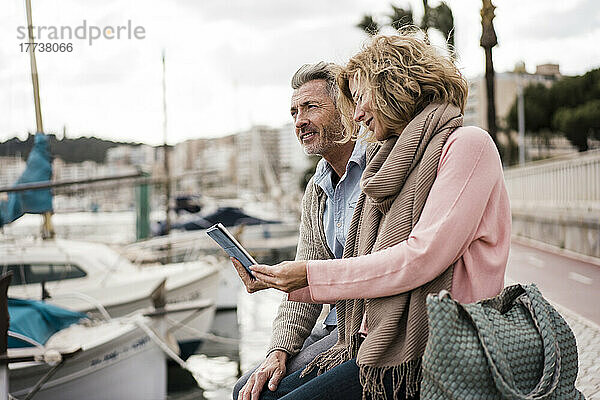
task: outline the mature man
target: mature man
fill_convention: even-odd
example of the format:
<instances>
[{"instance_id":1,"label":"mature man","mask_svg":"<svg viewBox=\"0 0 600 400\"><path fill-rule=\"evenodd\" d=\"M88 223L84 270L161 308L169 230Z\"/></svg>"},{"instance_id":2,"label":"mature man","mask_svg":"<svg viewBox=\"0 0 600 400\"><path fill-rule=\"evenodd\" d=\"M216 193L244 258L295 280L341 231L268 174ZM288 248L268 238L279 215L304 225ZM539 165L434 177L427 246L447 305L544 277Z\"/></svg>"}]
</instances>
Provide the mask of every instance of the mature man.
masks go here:
<instances>
[{"instance_id":1,"label":"mature man","mask_svg":"<svg viewBox=\"0 0 600 400\"><path fill-rule=\"evenodd\" d=\"M341 258L353 211L360 192L359 182L366 163L365 154L366 145L361 141L356 142L338 143L344 132L336 102L338 89L335 79L335 64L321 62L302 66L292 77L293 92L290 111L295 124L295 133L307 154L317 154L322 156L315 173L308 184L303 198L299 240L296 259L301 260ZM257 400L266 383L270 390L275 390L283 377L304 367L317 355L336 343L337 336L335 308L331 310L323 324L315 324L322 310L322 305L293 302L283 299L273 325L273 333L266 359L254 370L241 377L233 388L233 399ZM250 278L242 266L234 259L234 264L249 293L261 289L261 284Z\"/></svg>"}]
</instances>

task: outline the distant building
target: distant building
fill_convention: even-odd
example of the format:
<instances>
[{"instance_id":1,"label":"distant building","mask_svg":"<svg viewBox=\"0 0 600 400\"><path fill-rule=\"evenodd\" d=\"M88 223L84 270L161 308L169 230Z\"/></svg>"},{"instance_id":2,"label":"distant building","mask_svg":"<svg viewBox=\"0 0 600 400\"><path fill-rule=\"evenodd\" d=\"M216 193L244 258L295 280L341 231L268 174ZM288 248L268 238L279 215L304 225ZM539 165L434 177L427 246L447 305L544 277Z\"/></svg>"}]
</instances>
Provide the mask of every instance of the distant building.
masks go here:
<instances>
[{"instance_id":1,"label":"distant building","mask_svg":"<svg viewBox=\"0 0 600 400\"><path fill-rule=\"evenodd\" d=\"M174 194L204 194L222 197L234 197L244 194L283 193L292 195L300 191L300 180L310 163L309 158L304 153L294 133L293 124L287 124L279 128L274 128L260 125L232 135L216 138L187 140L174 146L170 154L171 175L174 180ZM162 160L163 149L159 147L157 151L157 160ZM162 174L161 161L157 161L156 168L160 170L158 175Z\"/></svg>"},{"instance_id":2,"label":"distant building","mask_svg":"<svg viewBox=\"0 0 600 400\"><path fill-rule=\"evenodd\" d=\"M111 165L125 165L138 166L144 168L150 168L155 161L155 148L148 145L121 145L113 148L109 148L106 153L106 164Z\"/></svg>"},{"instance_id":3,"label":"distant building","mask_svg":"<svg viewBox=\"0 0 600 400\"><path fill-rule=\"evenodd\" d=\"M57 181L63 181L80 180L98 177L102 172L100 166L104 166L93 161L86 161L79 163L67 163L59 158L55 158L53 162L53 179Z\"/></svg>"},{"instance_id":4,"label":"distant building","mask_svg":"<svg viewBox=\"0 0 600 400\"><path fill-rule=\"evenodd\" d=\"M0 164L3 168L0 168L0 187L5 187L14 185L24 171L26 166L26 161L22 160L20 156L4 156L0 158Z\"/></svg>"},{"instance_id":5,"label":"distant building","mask_svg":"<svg viewBox=\"0 0 600 400\"><path fill-rule=\"evenodd\" d=\"M171 174L176 180L176 192L190 194L203 194L204 191L236 184L236 156L235 135L209 139L192 139L175 145L171 155Z\"/></svg>"},{"instance_id":6,"label":"distant building","mask_svg":"<svg viewBox=\"0 0 600 400\"><path fill-rule=\"evenodd\" d=\"M305 154L303 149L296 136L293 124L291 123L282 126L279 130L279 147L280 169L280 182L282 189L287 192L300 192L300 182L306 170L311 165L309 156Z\"/></svg>"},{"instance_id":7,"label":"distant building","mask_svg":"<svg viewBox=\"0 0 600 400\"><path fill-rule=\"evenodd\" d=\"M228 136L211 139L205 139L202 143L198 156L193 159L193 169L198 170L202 172L202 183L208 187L222 187L228 184L237 185L237 173L238 159L236 151L236 138L234 134Z\"/></svg>"},{"instance_id":8,"label":"distant building","mask_svg":"<svg viewBox=\"0 0 600 400\"><path fill-rule=\"evenodd\" d=\"M498 126L501 130L506 127L508 114L517 97L519 82L524 87L534 84L542 84L549 87L561 77L559 65L555 64L544 64L536 66L536 72L532 74L526 72L524 65L517 65L514 72L495 73L495 94L496 116ZM469 92L464 115L464 125L472 125L488 130L487 115L487 101L485 77L481 76L468 80ZM548 143L541 144L541 139L525 136L526 161L571 153L576 150L565 137L559 136L550 138ZM507 144L508 140L505 134L499 131L498 138L499 143ZM510 135L513 142L518 143L518 134L514 130Z\"/></svg>"},{"instance_id":9,"label":"distant building","mask_svg":"<svg viewBox=\"0 0 600 400\"><path fill-rule=\"evenodd\" d=\"M134 191L131 185L111 183L98 183L91 185L77 185L64 188L58 188L54 190L54 209L59 212L72 211L89 211L98 208L103 211L129 210L134 207ZM118 163L108 164L100 164L90 160L79 163L67 163L57 156L52 163L54 181L80 181L92 178L106 177L134 173L137 169L132 165L123 165Z\"/></svg>"},{"instance_id":10,"label":"distant building","mask_svg":"<svg viewBox=\"0 0 600 400\"><path fill-rule=\"evenodd\" d=\"M548 77L554 77L555 80L561 78L562 76L560 72L560 69L558 64L544 64L540 65L537 65L535 75L538 75Z\"/></svg>"},{"instance_id":11,"label":"distant building","mask_svg":"<svg viewBox=\"0 0 600 400\"><path fill-rule=\"evenodd\" d=\"M517 96L519 80L524 86L539 83L550 86L561 77L559 65L553 64L537 65L536 74L530 74L526 72L504 72L495 74L495 94L496 116L497 122L499 126L505 126L505 121L509 111ZM485 76L479 76L475 78L468 80L469 87L469 91L464 118L464 125L472 125L488 130L487 114L487 101Z\"/></svg>"},{"instance_id":12,"label":"distant building","mask_svg":"<svg viewBox=\"0 0 600 400\"><path fill-rule=\"evenodd\" d=\"M236 135L237 180L239 192L258 193L265 193L274 190L279 181L280 165L279 143L280 137L279 130L271 127L259 125L251 128Z\"/></svg>"}]
</instances>

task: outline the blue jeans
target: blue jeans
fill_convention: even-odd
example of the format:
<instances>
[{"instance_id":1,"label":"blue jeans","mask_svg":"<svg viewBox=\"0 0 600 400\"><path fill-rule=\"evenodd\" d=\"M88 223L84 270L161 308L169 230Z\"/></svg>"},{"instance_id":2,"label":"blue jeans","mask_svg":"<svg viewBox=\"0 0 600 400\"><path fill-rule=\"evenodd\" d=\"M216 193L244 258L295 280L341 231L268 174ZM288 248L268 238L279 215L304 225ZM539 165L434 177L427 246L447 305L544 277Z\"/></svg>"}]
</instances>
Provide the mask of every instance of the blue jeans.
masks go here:
<instances>
[{"instance_id":1,"label":"blue jeans","mask_svg":"<svg viewBox=\"0 0 600 400\"><path fill-rule=\"evenodd\" d=\"M315 369L306 376L300 378L301 371L298 371L282 379L277 390L273 392L265 388L261 394L260 400L270 400L274 399L291 400L304 400L313 399L336 400L362 400L362 387L359 380L359 369L354 358L318 376ZM388 372L384 377L384 385L387 398L393 398L393 391L391 373ZM404 389L402 387L398 397L403 398ZM419 399L418 395L411 399Z\"/></svg>"},{"instance_id":2,"label":"blue jeans","mask_svg":"<svg viewBox=\"0 0 600 400\"><path fill-rule=\"evenodd\" d=\"M338 338L337 329L330 326L324 328L321 324L317 324L305 342L301 351L289 360L286 366L286 376L290 375L299 370L303 370L309 362L310 362L319 354L330 348L336 343ZM258 367L258 366L243 375L235 384L232 393L233 400L237 400L239 393L250 377ZM268 391L266 384L263 390Z\"/></svg>"}]
</instances>

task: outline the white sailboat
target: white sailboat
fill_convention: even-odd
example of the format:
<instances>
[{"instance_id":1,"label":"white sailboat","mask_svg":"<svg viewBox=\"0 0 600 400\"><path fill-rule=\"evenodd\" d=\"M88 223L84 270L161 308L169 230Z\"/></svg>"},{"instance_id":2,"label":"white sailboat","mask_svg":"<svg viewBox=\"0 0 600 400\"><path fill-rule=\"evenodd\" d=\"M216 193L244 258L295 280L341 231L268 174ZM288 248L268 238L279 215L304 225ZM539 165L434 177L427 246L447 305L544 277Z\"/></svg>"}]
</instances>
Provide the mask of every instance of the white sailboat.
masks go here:
<instances>
[{"instance_id":1,"label":"white sailboat","mask_svg":"<svg viewBox=\"0 0 600 400\"><path fill-rule=\"evenodd\" d=\"M7 287L11 277L11 273L0 276L0 310L2 326L1 335L10 337L8 350L0 349L0 364L3 365L1 386L3 398L34 399L46 400L59 399L144 399L164 400L166 396L166 357L171 357L185 369L188 365L175 354L177 345L172 344L165 317L193 310L201 310L211 306L212 302L203 300L183 303L173 306L166 304L165 280L151 294L154 306L126 317L104 320L80 319L84 314L66 311L39 301L10 300L7 308ZM12 314L12 325L8 324L8 311Z\"/></svg>"},{"instance_id":2,"label":"white sailboat","mask_svg":"<svg viewBox=\"0 0 600 400\"><path fill-rule=\"evenodd\" d=\"M39 299L46 297L48 302L74 311L97 313L96 306L101 305L111 317L122 317L151 305L150 294L159 283L166 279L166 303L175 304L187 301L206 299L214 303L217 298L220 264L210 260L141 267L136 266L106 245L95 243L54 239L50 240L22 240L0 244L0 253L4 254L0 262L0 272L13 272L13 282L9 289L9 296L22 298ZM192 310L168 317L170 328L186 356L194 351L203 335L210 329L215 311L214 306L200 312ZM42 293L42 282L46 292Z\"/></svg>"},{"instance_id":3,"label":"white sailboat","mask_svg":"<svg viewBox=\"0 0 600 400\"><path fill-rule=\"evenodd\" d=\"M9 392L16 398L23 398L29 394L47 374L52 373L47 381L42 384L34 397L36 400L67 399L156 399L166 399L166 356L157 343L153 342L138 324L150 324L149 319L137 314L137 317L118 319L89 326L82 324L73 325L53 335L43 347L9 349L7 353L9 362Z\"/></svg>"},{"instance_id":4,"label":"white sailboat","mask_svg":"<svg viewBox=\"0 0 600 400\"><path fill-rule=\"evenodd\" d=\"M219 310L233 309L237 308L237 297L243 286L235 270L229 261L226 253L215 244L206 233L205 229L194 231L172 231L169 235L157 237L129 244L119 249L122 255L137 265L143 266L147 263L166 262L170 260L184 261L202 259L210 259L207 255L218 255L222 261L220 271L220 279L216 305ZM243 245L259 262L268 263L276 263L286 259L294 259L298 238L298 225L294 223L280 223L234 227L232 231Z\"/></svg>"}]
</instances>

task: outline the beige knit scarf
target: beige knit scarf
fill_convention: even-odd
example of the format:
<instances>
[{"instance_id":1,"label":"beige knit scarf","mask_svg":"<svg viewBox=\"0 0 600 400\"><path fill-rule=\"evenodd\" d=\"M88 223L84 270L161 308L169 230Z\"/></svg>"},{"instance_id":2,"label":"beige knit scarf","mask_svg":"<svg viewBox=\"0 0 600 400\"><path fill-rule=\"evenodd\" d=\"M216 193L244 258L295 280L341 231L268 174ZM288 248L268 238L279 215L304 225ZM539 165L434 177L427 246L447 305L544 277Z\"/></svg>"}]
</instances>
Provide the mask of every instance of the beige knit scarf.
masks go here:
<instances>
[{"instance_id":1,"label":"beige knit scarf","mask_svg":"<svg viewBox=\"0 0 600 400\"><path fill-rule=\"evenodd\" d=\"M442 149L450 134L458 127L462 126L462 116L458 107L448 104L431 104L413 119L402 132L400 136L392 136L379 146L375 146L368 151L367 158L368 163L361 180L362 192L357 203L345 245L344 257L355 257L387 248L406 240L418 220L435 179ZM444 272L432 281L411 291L384 298L347 300L336 302L339 332L339 338L337 344L317 357L304 371L303 376L317 367L320 373L355 357L360 368L360 380L363 387L363 399L386 398L382 379L387 372L391 371L395 391L394 400L405 393L407 398L418 393L421 379L421 362L428 336L427 314L425 301L427 294L451 289L453 268L449 266ZM367 320L368 334L362 343L359 332L364 312Z\"/></svg>"}]
</instances>

